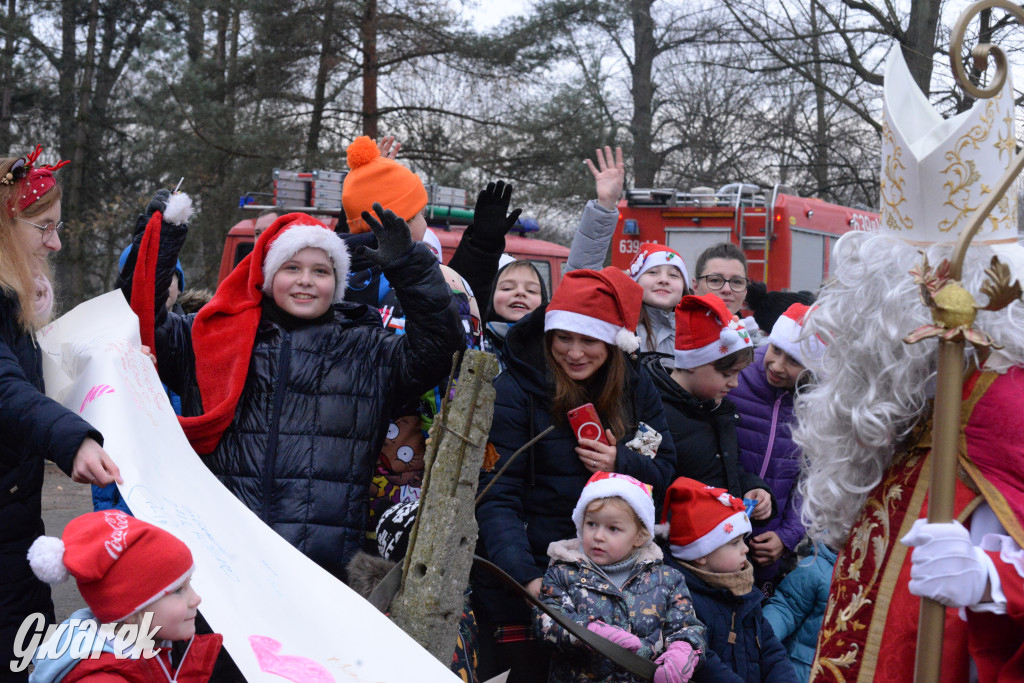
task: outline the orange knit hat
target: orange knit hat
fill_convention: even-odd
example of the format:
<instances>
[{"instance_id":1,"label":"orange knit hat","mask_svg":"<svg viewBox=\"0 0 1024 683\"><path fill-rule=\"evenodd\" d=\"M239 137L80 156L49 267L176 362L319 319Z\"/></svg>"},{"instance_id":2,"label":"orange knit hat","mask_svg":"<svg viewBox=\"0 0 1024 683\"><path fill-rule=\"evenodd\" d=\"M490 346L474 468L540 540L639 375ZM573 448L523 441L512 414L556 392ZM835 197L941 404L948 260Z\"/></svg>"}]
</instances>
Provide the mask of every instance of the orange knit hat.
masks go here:
<instances>
[{"instance_id":1,"label":"orange knit hat","mask_svg":"<svg viewBox=\"0 0 1024 683\"><path fill-rule=\"evenodd\" d=\"M373 203L378 202L386 209L390 210L406 221L410 220L427 205L428 195L419 177L403 165L393 160L381 157L376 143L367 136L360 136L347 149L347 159L350 170L343 181L342 200L351 233L361 233L370 230L361 217L362 211L370 211Z\"/></svg>"}]
</instances>

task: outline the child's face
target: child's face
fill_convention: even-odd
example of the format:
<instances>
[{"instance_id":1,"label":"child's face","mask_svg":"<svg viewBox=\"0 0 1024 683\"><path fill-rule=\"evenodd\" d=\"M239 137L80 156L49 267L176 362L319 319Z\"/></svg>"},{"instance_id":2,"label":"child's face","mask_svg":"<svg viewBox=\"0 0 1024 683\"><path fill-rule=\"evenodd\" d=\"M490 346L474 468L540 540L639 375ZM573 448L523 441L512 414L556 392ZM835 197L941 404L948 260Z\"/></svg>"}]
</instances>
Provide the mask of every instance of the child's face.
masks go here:
<instances>
[{"instance_id":1,"label":"child's face","mask_svg":"<svg viewBox=\"0 0 1024 683\"><path fill-rule=\"evenodd\" d=\"M723 300L731 313L737 314L741 307L746 295L746 290L738 292L733 291L728 281L735 278L746 278L746 270L743 263L735 259L711 258L705 264L703 272L696 275L702 279L696 280L694 284L695 294L699 296L709 293L713 293ZM703 276L718 275L727 281L720 289L714 290L707 285L707 279Z\"/></svg>"},{"instance_id":2,"label":"child's face","mask_svg":"<svg viewBox=\"0 0 1024 683\"><path fill-rule=\"evenodd\" d=\"M672 265L665 264L647 270L636 280L644 290L643 303L652 307L672 311L682 298L685 284L680 269Z\"/></svg>"},{"instance_id":3,"label":"child's face","mask_svg":"<svg viewBox=\"0 0 1024 683\"><path fill-rule=\"evenodd\" d=\"M536 274L530 266L513 266L507 268L502 274L497 283L493 297L493 309L496 314L510 321L516 322L541 305L541 286Z\"/></svg>"},{"instance_id":4,"label":"child's face","mask_svg":"<svg viewBox=\"0 0 1024 683\"><path fill-rule=\"evenodd\" d=\"M766 380L773 387L792 390L795 386L799 377L805 370L804 366L773 344L769 344L764 357L764 363L766 371Z\"/></svg>"},{"instance_id":5,"label":"child's face","mask_svg":"<svg viewBox=\"0 0 1024 683\"><path fill-rule=\"evenodd\" d=\"M175 641L182 640L187 640L195 634L195 620L201 599L191 586L191 579L189 578L174 591L161 598L143 610L153 614L152 626L160 628L156 633L157 638Z\"/></svg>"},{"instance_id":6,"label":"child's face","mask_svg":"<svg viewBox=\"0 0 1024 683\"><path fill-rule=\"evenodd\" d=\"M706 556L696 561L697 565L703 565L704 570L714 573L733 573L745 569L747 564L747 556L748 548L742 536L738 536Z\"/></svg>"},{"instance_id":7,"label":"child's face","mask_svg":"<svg viewBox=\"0 0 1024 683\"><path fill-rule=\"evenodd\" d=\"M330 259L324 250L308 246L296 253L291 259L284 263L274 276L271 289L274 302L282 309L293 316L304 319L313 319L325 314L332 304L335 288L335 271Z\"/></svg>"},{"instance_id":8,"label":"child's face","mask_svg":"<svg viewBox=\"0 0 1024 683\"><path fill-rule=\"evenodd\" d=\"M583 551L592 562L599 566L614 564L625 559L646 542L646 535L636 520L636 515L626 502L614 499L600 499L591 503L585 512L582 531L582 541Z\"/></svg>"},{"instance_id":9,"label":"child's face","mask_svg":"<svg viewBox=\"0 0 1024 683\"><path fill-rule=\"evenodd\" d=\"M693 369L675 369L672 373L672 378L687 391L700 401L714 400L717 402L726 397L730 390L738 386L738 375L747 363L734 363L727 371L718 371L713 364L705 364Z\"/></svg>"}]
</instances>

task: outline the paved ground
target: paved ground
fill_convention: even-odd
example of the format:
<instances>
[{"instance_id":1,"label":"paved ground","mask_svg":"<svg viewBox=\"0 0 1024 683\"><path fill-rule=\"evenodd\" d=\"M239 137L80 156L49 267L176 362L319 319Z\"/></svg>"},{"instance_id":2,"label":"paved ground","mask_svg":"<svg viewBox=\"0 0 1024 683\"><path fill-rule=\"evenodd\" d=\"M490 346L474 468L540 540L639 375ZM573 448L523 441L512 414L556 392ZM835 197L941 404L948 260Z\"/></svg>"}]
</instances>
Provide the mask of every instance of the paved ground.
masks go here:
<instances>
[{"instance_id":1,"label":"paved ground","mask_svg":"<svg viewBox=\"0 0 1024 683\"><path fill-rule=\"evenodd\" d=\"M46 535L60 537L64 527L70 520L81 514L92 511L91 486L78 484L62 473L53 463L47 462L44 479L42 504ZM67 618L72 612L85 606L73 579L69 579L67 582L53 586L52 591L56 618L59 623Z\"/></svg>"}]
</instances>

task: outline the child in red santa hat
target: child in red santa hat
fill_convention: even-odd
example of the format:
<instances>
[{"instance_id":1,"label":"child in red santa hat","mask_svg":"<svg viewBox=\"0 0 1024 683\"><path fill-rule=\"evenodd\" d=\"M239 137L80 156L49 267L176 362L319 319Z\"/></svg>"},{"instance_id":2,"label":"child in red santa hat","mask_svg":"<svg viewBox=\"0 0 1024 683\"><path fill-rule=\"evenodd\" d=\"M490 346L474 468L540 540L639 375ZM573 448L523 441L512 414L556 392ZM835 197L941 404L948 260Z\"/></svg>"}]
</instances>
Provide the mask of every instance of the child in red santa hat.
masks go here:
<instances>
[{"instance_id":1,"label":"child in red santa hat","mask_svg":"<svg viewBox=\"0 0 1024 683\"><path fill-rule=\"evenodd\" d=\"M190 584L194 566L190 550L181 540L160 528L116 510L87 513L68 522L62 538L38 537L28 552L29 563L40 580L53 584L73 576L88 607L73 613L62 630L37 650L31 681L41 683L70 683L81 680L102 680L208 682L223 639L219 634L195 636L195 621L201 600ZM137 625L139 636L153 634L155 649L142 638L123 640L116 637L127 632L121 625ZM113 639L95 637L101 625L114 625ZM179 656L172 657L171 647L176 642L188 643Z\"/></svg>"},{"instance_id":2,"label":"child in red santa hat","mask_svg":"<svg viewBox=\"0 0 1024 683\"><path fill-rule=\"evenodd\" d=\"M681 255L669 247L653 243L642 243L627 273L644 289L643 304L637 331L641 341L641 352L657 352L669 355L674 353L675 327L674 310L683 296L689 293L687 268ZM665 364L671 368L671 361Z\"/></svg>"},{"instance_id":3,"label":"child in red santa hat","mask_svg":"<svg viewBox=\"0 0 1024 683\"><path fill-rule=\"evenodd\" d=\"M702 681L745 681L749 683L796 683L796 674L784 648L776 637L761 610L762 593L753 586L753 568L747 560L747 547L744 539L752 530L743 502L723 490L681 476L670 486L666 496L662 519L668 518L670 557L665 561L682 572L691 594L697 618L706 626L705 662L695 679Z\"/></svg>"},{"instance_id":4,"label":"child in red santa hat","mask_svg":"<svg viewBox=\"0 0 1024 683\"><path fill-rule=\"evenodd\" d=\"M549 544L548 553L552 559L541 586L541 600L601 636L659 664L654 679L657 683L686 683L699 665L704 644L702 624L697 620L682 573L664 564L662 551L653 541L655 513L651 487L627 475L599 471L588 480L572 513L578 537ZM534 629L538 637L557 648L547 680L639 681L599 654L589 649L539 609L534 609Z\"/></svg>"}]
</instances>

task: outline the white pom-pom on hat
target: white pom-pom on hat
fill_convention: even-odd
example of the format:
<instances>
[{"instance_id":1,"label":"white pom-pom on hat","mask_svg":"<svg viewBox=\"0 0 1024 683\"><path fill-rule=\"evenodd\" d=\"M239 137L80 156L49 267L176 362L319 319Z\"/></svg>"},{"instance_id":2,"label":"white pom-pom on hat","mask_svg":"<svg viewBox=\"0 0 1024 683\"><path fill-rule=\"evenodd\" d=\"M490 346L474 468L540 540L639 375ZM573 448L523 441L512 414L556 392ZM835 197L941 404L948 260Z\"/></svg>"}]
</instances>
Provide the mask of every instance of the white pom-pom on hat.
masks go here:
<instances>
[{"instance_id":1,"label":"white pom-pom on hat","mask_svg":"<svg viewBox=\"0 0 1024 683\"><path fill-rule=\"evenodd\" d=\"M164 220L173 225L183 225L189 221L193 214L192 200L187 194L179 192L171 195L167 203L166 208L163 214Z\"/></svg>"},{"instance_id":2,"label":"white pom-pom on hat","mask_svg":"<svg viewBox=\"0 0 1024 683\"><path fill-rule=\"evenodd\" d=\"M39 536L30 547L27 556L30 566L38 579L48 584L55 584L65 582L69 575L63 561L65 547L62 539L46 536Z\"/></svg>"},{"instance_id":3,"label":"white pom-pom on hat","mask_svg":"<svg viewBox=\"0 0 1024 683\"><path fill-rule=\"evenodd\" d=\"M639 337L624 327L619 329L615 336L615 345L619 348L628 353L632 353L640 348L640 341Z\"/></svg>"}]
</instances>

